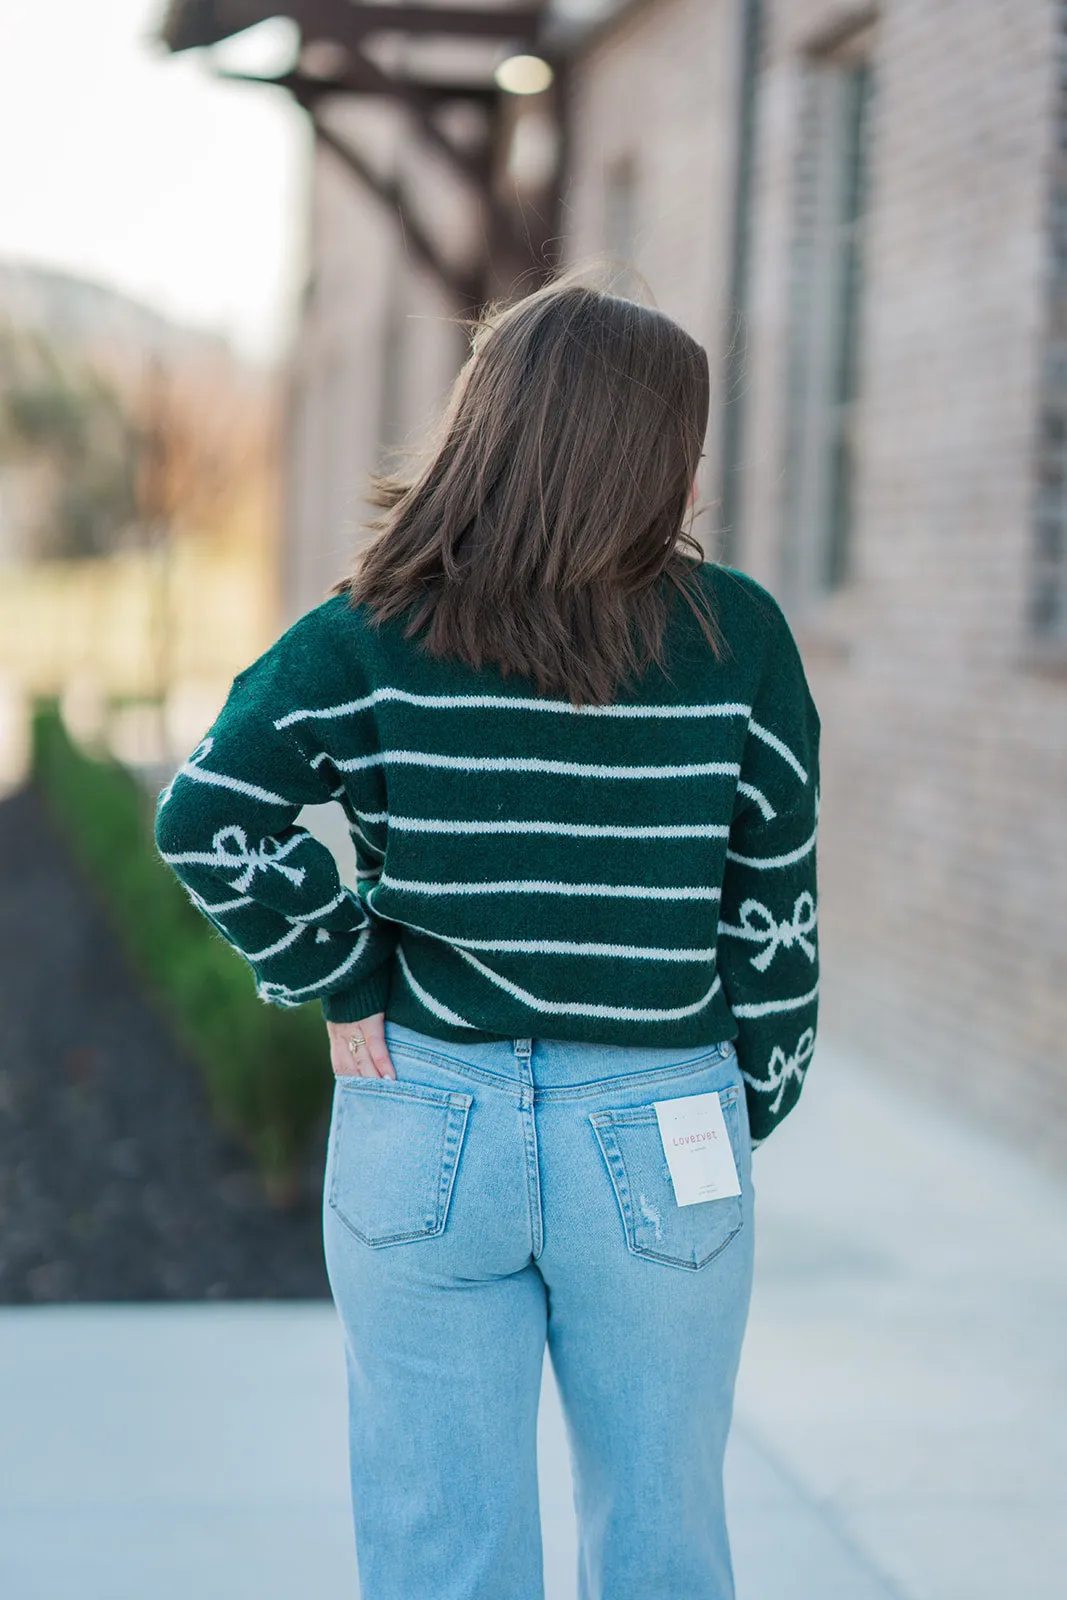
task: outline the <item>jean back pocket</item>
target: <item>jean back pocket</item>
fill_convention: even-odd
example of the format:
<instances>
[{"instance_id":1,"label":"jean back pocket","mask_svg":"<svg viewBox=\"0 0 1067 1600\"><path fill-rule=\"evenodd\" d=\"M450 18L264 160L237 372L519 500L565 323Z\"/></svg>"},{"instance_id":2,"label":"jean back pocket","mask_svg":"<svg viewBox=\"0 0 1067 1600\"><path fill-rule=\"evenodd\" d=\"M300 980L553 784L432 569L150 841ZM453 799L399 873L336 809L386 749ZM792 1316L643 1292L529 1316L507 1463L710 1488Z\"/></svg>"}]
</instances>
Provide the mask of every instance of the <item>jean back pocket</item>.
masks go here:
<instances>
[{"instance_id":1,"label":"jean back pocket","mask_svg":"<svg viewBox=\"0 0 1067 1600\"><path fill-rule=\"evenodd\" d=\"M590 1112L590 1120L610 1176L631 1252L668 1265L693 1270L702 1268L722 1251L743 1227L743 1196L729 1196L678 1206L653 1104ZM721 1091L719 1097L737 1171L743 1179L740 1104L742 1089L739 1085Z\"/></svg>"},{"instance_id":2,"label":"jean back pocket","mask_svg":"<svg viewBox=\"0 0 1067 1600\"><path fill-rule=\"evenodd\" d=\"M385 1079L354 1077L339 1079L327 1198L331 1208L358 1239L375 1248L430 1238L444 1231L472 1098L471 1094Z\"/></svg>"}]
</instances>

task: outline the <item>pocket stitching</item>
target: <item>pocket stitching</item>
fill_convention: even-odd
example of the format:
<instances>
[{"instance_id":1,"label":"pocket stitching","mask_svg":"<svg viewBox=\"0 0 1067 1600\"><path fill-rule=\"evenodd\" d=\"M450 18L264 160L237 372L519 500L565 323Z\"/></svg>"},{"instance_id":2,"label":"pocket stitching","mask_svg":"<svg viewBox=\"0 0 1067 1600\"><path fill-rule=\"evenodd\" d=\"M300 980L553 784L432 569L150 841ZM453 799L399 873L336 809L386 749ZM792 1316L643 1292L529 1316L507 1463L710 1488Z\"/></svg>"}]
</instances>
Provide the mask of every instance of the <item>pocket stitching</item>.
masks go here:
<instances>
[{"instance_id":1,"label":"pocket stitching","mask_svg":"<svg viewBox=\"0 0 1067 1600\"><path fill-rule=\"evenodd\" d=\"M495 1087L511 1088L513 1080L499 1072L478 1066L468 1060L402 1040L392 1041L386 1040L391 1054L398 1060L406 1055L418 1061L451 1068L457 1068ZM729 1040L707 1047L706 1053L684 1059L671 1066L635 1069L612 1080L623 1086L654 1075L669 1077L685 1075L696 1070L704 1070L717 1061L727 1061L734 1050L734 1041ZM581 1097L602 1091L604 1080L598 1079L586 1084L537 1090L538 1097L557 1099ZM505 1038L498 1042L510 1042Z\"/></svg>"},{"instance_id":2,"label":"pocket stitching","mask_svg":"<svg viewBox=\"0 0 1067 1600\"><path fill-rule=\"evenodd\" d=\"M588 1114L596 1127L607 1124L631 1126L658 1122L653 1104L605 1110ZM710 1091L719 1093L723 1113L732 1108L741 1099L742 1085L733 1085L720 1091ZM672 1098L688 1098L683 1095Z\"/></svg>"},{"instance_id":3,"label":"pocket stitching","mask_svg":"<svg viewBox=\"0 0 1067 1600\"><path fill-rule=\"evenodd\" d=\"M470 1107L473 1097L466 1093L393 1079L384 1079L356 1073L352 1074L335 1074L335 1083L345 1088L360 1084L362 1092L381 1093L417 1101L429 1101L444 1108L450 1105Z\"/></svg>"},{"instance_id":4,"label":"pocket stitching","mask_svg":"<svg viewBox=\"0 0 1067 1600\"><path fill-rule=\"evenodd\" d=\"M430 1089L425 1086L411 1085L409 1089L423 1092L388 1091L419 1104L434 1103L446 1112L439 1149L441 1168L436 1195L434 1225L372 1239L340 1208L338 1193L337 1153L345 1114L344 1100L340 1102L334 1141L333 1171L328 1202L341 1223L358 1239L371 1249L437 1237L445 1230L463 1141L473 1096L456 1092ZM443 1103L432 1099L438 1095L443 1096ZM364 1079L369 1084L382 1081Z\"/></svg>"},{"instance_id":5,"label":"pocket stitching","mask_svg":"<svg viewBox=\"0 0 1067 1600\"><path fill-rule=\"evenodd\" d=\"M623 1154L613 1131L618 1112L610 1110L588 1115L606 1165L622 1218L628 1249L632 1254L685 1270L696 1271L707 1265L739 1235L744 1225L744 1216L741 1207L737 1226L707 1255L697 1260L684 1260L638 1243L636 1235L636 1222L633 1211L632 1197ZM651 1117L628 1121L622 1125L639 1126L657 1121L654 1107L621 1108L624 1114L626 1110L651 1111ZM740 1095L739 1088L724 1105L724 1113L735 1106ZM736 1142L731 1138L731 1150L737 1163ZM668 1182L673 1193L673 1182L668 1176ZM730 1197L739 1200L740 1196Z\"/></svg>"}]
</instances>

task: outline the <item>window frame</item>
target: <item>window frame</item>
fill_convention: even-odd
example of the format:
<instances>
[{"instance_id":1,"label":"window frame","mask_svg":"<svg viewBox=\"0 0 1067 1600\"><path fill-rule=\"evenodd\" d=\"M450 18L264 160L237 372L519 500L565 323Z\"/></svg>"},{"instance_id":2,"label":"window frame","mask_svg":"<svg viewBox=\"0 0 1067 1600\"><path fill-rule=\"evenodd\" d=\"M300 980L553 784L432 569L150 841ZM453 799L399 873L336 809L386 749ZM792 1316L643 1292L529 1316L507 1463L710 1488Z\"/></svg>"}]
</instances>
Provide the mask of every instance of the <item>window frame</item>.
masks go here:
<instances>
[{"instance_id":1,"label":"window frame","mask_svg":"<svg viewBox=\"0 0 1067 1600\"><path fill-rule=\"evenodd\" d=\"M1067 674L1067 0L1057 0L1054 61L1056 88L1045 206L1045 284L1031 474L1030 549L1025 618L1026 659L1034 668Z\"/></svg>"},{"instance_id":2,"label":"window frame","mask_svg":"<svg viewBox=\"0 0 1067 1600\"><path fill-rule=\"evenodd\" d=\"M865 247L869 231L872 128L875 90L876 24L868 18L828 45L810 48L801 54L797 138L793 177L790 252L785 437L780 556L783 595L793 611L806 618L822 609L853 580L863 387L863 327L865 312Z\"/></svg>"}]
</instances>

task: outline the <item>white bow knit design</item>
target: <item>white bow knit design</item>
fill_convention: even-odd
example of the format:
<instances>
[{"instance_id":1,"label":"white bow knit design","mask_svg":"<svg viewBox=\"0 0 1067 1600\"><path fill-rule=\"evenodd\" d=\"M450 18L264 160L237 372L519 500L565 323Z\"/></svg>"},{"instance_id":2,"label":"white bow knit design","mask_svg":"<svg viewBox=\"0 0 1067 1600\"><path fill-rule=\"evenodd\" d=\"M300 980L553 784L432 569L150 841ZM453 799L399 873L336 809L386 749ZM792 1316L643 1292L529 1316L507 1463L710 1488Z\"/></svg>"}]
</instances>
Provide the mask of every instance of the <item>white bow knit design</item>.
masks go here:
<instances>
[{"instance_id":1,"label":"white bow knit design","mask_svg":"<svg viewBox=\"0 0 1067 1600\"><path fill-rule=\"evenodd\" d=\"M216 864L225 870L244 869L232 883L233 888L242 893L246 892L258 872L272 870L284 875L296 888L302 885L306 874L304 868L287 864L283 858L304 841L308 835L302 834L283 843L272 836L250 849L245 831L237 825L230 825L217 831L212 838Z\"/></svg>"},{"instance_id":2,"label":"white bow knit design","mask_svg":"<svg viewBox=\"0 0 1067 1600\"><path fill-rule=\"evenodd\" d=\"M797 896L790 919L779 923L770 909L755 898L745 899L740 908L740 926L720 925L719 933L763 944L764 948L751 959L751 965L761 972L767 969L779 949L789 949L797 944L813 963L816 958L816 946L808 936L815 929L817 920L814 898L808 890Z\"/></svg>"},{"instance_id":3,"label":"white bow knit design","mask_svg":"<svg viewBox=\"0 0 1067 1600\"><path fill-rule=\"evenodd\" d=\"M805 1071L814 1051L815 1039L814 1030L809 1027L802 1033L792 1056L787 1056L781 1046L775 1046L771 1054L768 1077L760 1079L743 1072L746 1082L759 1093L773 1094L774 1098L769 1107L771 1115L777 1113L783 1097L786 1084L792 1079L802 1084Z\"/></svg>"}]
</instances>

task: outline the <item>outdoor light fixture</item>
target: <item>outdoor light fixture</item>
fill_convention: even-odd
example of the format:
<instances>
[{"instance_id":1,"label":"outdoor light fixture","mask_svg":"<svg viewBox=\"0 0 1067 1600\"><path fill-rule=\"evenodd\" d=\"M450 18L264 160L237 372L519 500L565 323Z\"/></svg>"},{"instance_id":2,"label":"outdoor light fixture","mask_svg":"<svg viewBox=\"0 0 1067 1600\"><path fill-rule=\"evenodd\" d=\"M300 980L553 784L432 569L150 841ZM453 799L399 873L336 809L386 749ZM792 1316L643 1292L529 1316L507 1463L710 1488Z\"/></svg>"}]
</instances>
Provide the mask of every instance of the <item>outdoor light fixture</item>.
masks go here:
<instances>
[{"instance_id":1,"label":"outdoor light fixture","mask_svg":"<svg viewBox=\"0 0 1067 1600\"><path fill-rule=\"evenodd\" d=\"M498 87L505 92L518 95L533 95L541 93L552 84L554 76L552 67L543 58L533 55L519 54L507 57L495 70L494 79Z\"/></svg>"},{"instance_id":2,"label":"outdoor light fixture","mask_svg":"<svg viewBox=\"0 0 1067 1600\"><path fill-rule=\"evenodd\" d=\"M343 75L349 64L349 51L341 44L327 39L312 39L304 44L299 55L299 68L306 77L325 82Z\"/></svg>"}]
</instances>

